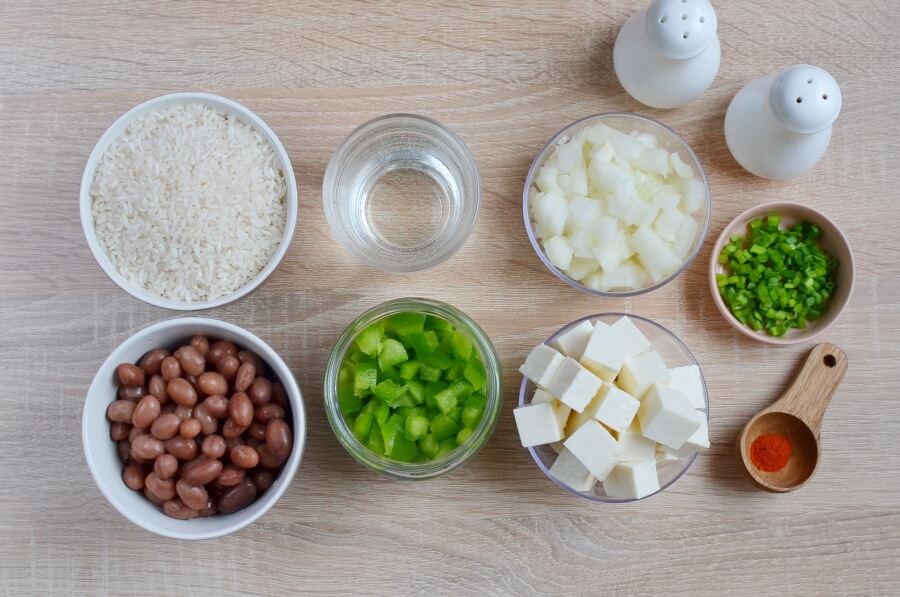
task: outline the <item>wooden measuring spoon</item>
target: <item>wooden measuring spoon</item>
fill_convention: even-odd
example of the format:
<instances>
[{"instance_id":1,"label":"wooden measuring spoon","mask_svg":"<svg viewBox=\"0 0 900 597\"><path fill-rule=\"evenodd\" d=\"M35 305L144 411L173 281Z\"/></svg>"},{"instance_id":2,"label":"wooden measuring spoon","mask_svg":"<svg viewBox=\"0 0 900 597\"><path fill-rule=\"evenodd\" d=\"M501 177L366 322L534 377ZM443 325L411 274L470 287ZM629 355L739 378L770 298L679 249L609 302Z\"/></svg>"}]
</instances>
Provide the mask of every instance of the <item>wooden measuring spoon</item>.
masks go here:
<instances>
[{"instance_id":1,"label":"wooden measuring spoon","mask_svg":"<svg viewBox=\"0 0 900 597\"><path fill-rule=\"evenodd\" d=\"M848 365L846 354L834 344L820 343L812 349L796 378L781 398L752 418L743 428L736 445L736 456L749 480L760 489L773 492L788 492L803 486L816 473L820 452L820 432L822 419L833 394L842 380ZM758 469L752 462L750 455L751 446L758 437L768 434L777 434L789 439L792 444L792 453L786 465L778 471L768 472Z\"/></svg>"}]
</instances>

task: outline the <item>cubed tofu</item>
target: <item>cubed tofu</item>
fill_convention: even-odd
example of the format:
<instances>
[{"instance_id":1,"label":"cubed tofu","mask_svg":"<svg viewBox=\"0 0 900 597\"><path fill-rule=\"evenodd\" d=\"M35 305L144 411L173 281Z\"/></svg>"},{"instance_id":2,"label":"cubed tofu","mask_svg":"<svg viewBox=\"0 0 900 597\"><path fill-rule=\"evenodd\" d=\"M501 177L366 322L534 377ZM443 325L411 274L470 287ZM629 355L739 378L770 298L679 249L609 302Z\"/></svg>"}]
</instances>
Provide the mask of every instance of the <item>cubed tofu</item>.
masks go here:
<instances>
[{"instance_id":1,"label":"cubed tofu","mask_svg":"<svg viewBox=\"0 0 900 597\"><path fill-rule=\"evenodd\" d=\"M539 386L545 387L565 359L559 352L548 346L543 344L538 344L531 352L524 363L520 366L519 371L522 375L526 377Z\"/></svg>"},{"instance_id":2,"label":"cubed tofu","mask_svg":"<svg viewBox=\"0 0 900 597\"><path fill-rule=\"evenodd\" d=\"M536 404L552 402L556 398L544 389L539 387L535 391L532 397L531 402L532 404Z\"/></svg>"},{"instance_id":3,"label":"cubed tofu","mask_svg":"<svg viewBox=\"0 0 900 597\"><path fill-rule=\"evenodd\" d=\"M559 441L557 442L553 442L549 444L548 444L557 454L561 454L564 449L565 449L563 441Z\"/></svg>"},{"instance_id":4,"label":"cubed tofu","mask_svg":"<svg viewBox=\"0 0 900 597\"><path fill-rule=\"evenodd\" d=\"M695 415L701 423L700 427L684 442L680 448L674 449L664 445L660 445L660 450L670 454L679 458L683 458L691 455L695 453L704 451L708 449L710 445L707 418L705 413L694 410Z\"/></svg>"},{"instance_id":5,"label":"cubed tofu","mask_svg":"<svg viewBox=\"0 0 900 597\"><path fill-rule=\"evenodd\" d=\"M564 442L565 447L578 459L585 468L599 480L603 480L619 461L622 453L622 448L609 432L598 421L588 421Z\"/></svg>"},{"instance_id":6,"label":"cubed tofu","mask_svg":"<svg viewBox=\"0 0 900 597\"><path fill-rule=\"evenodd\" d=\"M680 461L683 458L674 454L658 449L655 454L655 458L658 465L663 465L670 462Z\"/></svg>"},{"instance_id":7,"label":"cubed tofu","mask_svg":"<svg viewBox=\"0 0 900 597\"><path fill-rule=\"evenodd\" d=\"M532 447L562 440L564 436L563 428L559 423L556 410L551 403L540 403L517 407L513 412L520 438L523 447Z\"/></svg>"},{"instance_id":8,"label":"cubed tofu","mask_svg":"<svg viewBox=\"0 0 900 597\"><path fill-rule=\"evenodd\" d=\"M643 399L637 416L643 433L646 437L670 448L678 449L701 427L701 422L687 397L683 394L664 385L657 383L652 386Z\"/></svg>"},{"instance_id":9,"label":"cubed tofu","mask_svg":"<svg viewBox=\"0 0 900 597\"><path fill-rule=\"evenodd\" d=\"M656 442L645 437L642 432L638 421L635 419L627 429L616 434L616 438L623 450L621 461L635 462L654 459L657 446Z\"/></svg>"},{"instance_id":10,"label":"cubed tofu","mask_svg":"<svg viewBox=\"0 0 900 597\"><path fill-rule=\"evenodd\" d=\"M704 385L705 386L699 367L695 365L688 366L676 367L669 370L671 378L669 385L671 388L677 390L686 395L695 409L706 409Z\"/></svg>"},{"instance_id":11,"label":"cubed tofu","mask_svg":"<svg viewBox=\"0 0 900 597\"><path fill-rule=\"evenodd\" d=\"M568 419L572 409L567 405L562 403L544 389L538 388L535 392L530 404L550 403L554 406L555 413L561 427L565 428Z\"/></svg>"},{"instance_id":12,"label":"cubed tofu","mask_svg":"<svg viewBox=\"0 0 900 597\"><path fill-rule=\"evenodd\" d=\"M559 481L571 488L577 491L582 492L588 491L593 488L597 480L595 476L567 449L563 448L556 460L549 470L550 474Z\"/></svg>"},{"instance_id":13,"label":"cubed tofu","mask_svg":"<svg viewBox=\"0 0 900 597\"><path fill-rule=\"evenodd\" d=\"M603 380L611 383L618 374L627 355L626 350L626 343L616 330L609 325L598 321L594 326L593 331L581 357L581 364Z\"/></svg>"},{"instance_id":14,"label":"cubed tofu","mask_svg":"<svg viewBox=\"0 0 900 597\"><path fill-rule=\"evenodd\" d=\"M600 406L601 400L601 396L606 392L607 384L604 382L600 389L581 413L574 413L569 418L565 430L566 437L570 436L580 427L586 422L590 420L595 420L595 415Z\"/></svg>"},{"instance_id":15,"label":"cubed tofu","mask_svg":"<svg viewBox=\"0 0 900 597\"><path fill-rule=\"evenodd\" d=\"M641 332L630 318L623 316L610 326L623 338L626 345L626 358L643 354L651 350L652 345L645 335Z\"/></svg>"},{"instance_id":16,"label":"cubed tofu","mask_svg":"<svg viewBox=\"0 0 900 597\"><path fill-rule=\"evenodd\" d=\"M669 383L671 379L670 372L660 356L654 349L643 354L625 359L617 381L619 386L638 400L642 400L644 396L654 383Z\"/></svg>"},{"instance_id":17,"label":"cubed tofu","mask_svg":"<svg viewBox=\"0 0 900 597\"><path fill-rule=\"evenodd\" d=\"M598 407L593 417L614 431L623 431L629 428L639 408L641 403L630 395L613 385L607 383L600 394Z\"/></svg>"},{"instance_id":18,"label":"cubed tofu","mask_svg":"<svg viewBox=\"0 0 900 597\"><path fill-rule=\"evenodd\" d=\"M590 321L584 320L560 336L554 343L554 347L564 355L580 361L594 328Z\"/></svg>"},{"instance_id":19,"label":"cubed tofu","mask_svg":"<svg viewBox=\"0 0 900 597\"><path fill-rule=\"evenodd\" d=\"M655 493L660 490L655 460L647 460L639 462L620 462L603 481L603 486L607 495L611 497L639 499Z\"/></svg>"},{"instance_id":20,"label":"cubed tofu","mask_svg":"<svg viewBox=\"0 0 900 597\"><path fill-rule=\"evenodd\" d=\"M546 389L559 400L577 412L582 412L596 394L604 382L569 356L567 356L547 383Z\"/></svg>"}]
</instances>

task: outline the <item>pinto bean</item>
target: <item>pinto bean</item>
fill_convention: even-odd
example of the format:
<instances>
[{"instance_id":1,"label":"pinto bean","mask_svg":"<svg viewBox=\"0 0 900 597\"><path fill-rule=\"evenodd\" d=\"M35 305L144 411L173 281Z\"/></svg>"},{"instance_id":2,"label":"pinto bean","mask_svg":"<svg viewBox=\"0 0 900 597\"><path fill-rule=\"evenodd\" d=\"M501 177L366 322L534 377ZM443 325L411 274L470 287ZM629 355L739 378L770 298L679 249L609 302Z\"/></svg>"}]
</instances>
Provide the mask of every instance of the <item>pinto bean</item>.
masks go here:
<instances>
[{"instance_id":1,"label":"pinto bean","mask_svg":"<svg viewBox=\"0 0 900 597\"><path fill-rule=\"evenodd\" d=\"M180 363L177 358L170 356L167 357L161 362L160 373L163 378L167 382L182 375L182 369Z\"/></svg>"},{"instance_id":2,"label":"pinto bean","mask_svg":"<svg viewBox=\"0 0 900 597\"><path fill-rule=\"evenodd\" d=\"M199 513L197 510L189 508L181 499L176 498L165 501L163 505L164 512L170 517L181 520L186 520L198 517Z\"/></svg>"},{"instance_id":3,"label":"pinto bean","mask_svg":"<svg viewBox=\"0 0 900 597\"><path fill-rule=\"evenodd\" d=\"M143 372L146 378L150 378L160 373L161 364L164 359L170 355L165 349L153 349L144 355L139 362L138 366Z\"/></svg>"},{"instance_id":4,"label":"pinto bean","mask_svg":"<svg viewBox=\"0 0 900 597\"><path fill-rule=\"evenodd\" d=\"M181 406L192 407L196 404L198 399L196 391L190 383L183 378L177 377L168 381L167 391L172 400Z\"/></svg>"},{"instance_id":5,"label":"pinto bean","mask_svg":"<svg viewBox=\"0 0 900 597\"><path fill-rule=\"evenodd\" d=\"M117 400L112 402L107 409L107 416L113 423L123 423L132 424L132 419L134 411L136 407L136 403L126 400Z\"/></svg>"},{"instance_id":6,"label":"pinto bean","mask_svg":"<svg viewBox=\"0 0 900 597\"><path fill-rule=\"evenodd\" d=\"M256 467L259 462L259 455L257 451L251 447L245 445L243 446L235 446L230 452L230 459L233 464L244 469L250 469Z\"/></svg>"},{"instance_id":7,"label":"pinto bean","mask_svg":"<svg viewBox=\"0 0 900 597\"><path fill-rule=\"evenodd\" d=\"M192 485L204 485L211 482L216 479L221 472L223 467L222 462L216 459L202 458L183 473L183 480Z\"/></svg>"},{"instance_id":8,"label":"pinto bean","mask_svg":"<svg viewBox=\"0 0 900 597\"><path fill-rule=\"evenodd\" d=\"M148 429L160 414L161 405L155 396L148 394L141 399L134 410L132 424L139 429Z\"/></svg>"},{"instance_id":9,"label":"pinto bean","mask_svg":"<svg viewBox=\"0 0 900 597\"><path fill-rule=\"evenodd\" d=\"M198 376L202 374L205 370L206 362L205 358L192 346L189 345L180 347L174 354L177 359L182 369L187 375Z\"/></svg>"},{"instance_id":10,"label":"pinto bean","mask_svg":"<svg viewBox=\"0 0 900 597\"><path fill-rule=\"evenodd\" d=\"M121 383L127 386L143 386L145 381L145 374L138 366L128 363L122 363L117 367L116 372L118 378Z\"/></svg>"},{"instance_id":11,"label":"pinto bean","mask_svg":"<svg viewBox=\"0 0 900 597\"><path fill-rule=\"evenodd\" d=\"M257 377L251 385L247 393L251 400L255 406L264 406L270 402L272 395L272 383L267 378L261 377Z\"/></svg>"},{"instance_id":12,"label":"pinto bean","mask_svg":"<svg viewBox=\"0 0 900 597\"><path fill-rule=\"evenodd\" d=\"M241 392L237 392L229 399L229 410L230 418L236 427L247 427L252 423L254 416L254 411L253 404L247 394Z\"/></svg>"},{"instance_id":13,"label":"pinto bean","mask_svg":"<svg viewBox=\"0 0 900 597\"><path fill-rule=\"evenodd\" d=\"M218 503L219 511L224 514L228 514L236 512L248 506L256 498L257 492L255 484L250 480L245 477L239 484L224 491L220 495Z\"/></svg>"},{"instance_id":14,"label":"pinto bean","mask_svg":"<svg viewBox=\"0 0 900 597\"><path fill-rule=\"evenodd\" d=\"M190 342L190 346L194 348L200 355L205 357L209 351L210 345L208 338L202 335L197 335L192 338Z\"/></svg>"},{"instance_id":15,"label":"pinto bean","mask_svg":"<svg viewBox=\"0 0 900 597\"><path fill-rule=\"evenodd\" d=\"M123 471L122 475L125 485L131 489L138 491L142 490L145 485L145 478L148 472L142 464L129 464Z\"/></svg>"},{"instance_id":16,"label":"pinto bean","mask_svg":"<svg viewBox=\"0 0 900 597\"><path fill-rule=\"evenodd\" d=\"M153 436L161 440L166 440L170 439L176 435L182 423L182 419L177 415L173 413L161 414L152 424L150 430Z\"/></svg>"},{"instance_id":17,"label":"pinto bean","mask_svg":"<svg viewBox=\"0 0 900 597\"><path fill-rule=\"evenodd\" d=\"M290 428L284 420L280 419L274 419L268 422L266 430L266 445L274 457L281 459L287 459L290 455L293 445L293 440Z\"/></svg>"}]
</instances>

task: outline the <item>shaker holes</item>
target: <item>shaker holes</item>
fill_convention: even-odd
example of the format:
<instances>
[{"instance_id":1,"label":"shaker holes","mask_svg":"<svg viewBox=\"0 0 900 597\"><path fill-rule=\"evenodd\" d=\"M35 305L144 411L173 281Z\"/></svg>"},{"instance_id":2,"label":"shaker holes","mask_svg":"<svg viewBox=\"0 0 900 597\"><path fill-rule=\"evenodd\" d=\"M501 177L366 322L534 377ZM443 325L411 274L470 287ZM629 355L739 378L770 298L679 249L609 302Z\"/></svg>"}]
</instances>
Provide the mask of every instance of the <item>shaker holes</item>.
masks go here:
<instances>
[{"instance_id":1,"label":"shaker holes","mask_svg":"<svg viewBox=\"0 0 900 597\"><path fill-rule=\"evenodd\" d=\"M664 16L660 18L659 22L661 23L665 23L668 17Z\"/></svg>"},{"instance_id":2,"label":"shaker holes","mask_svg":"<svg viewBox=\"0 0 900 597\"><path fill-rule=\"evenodd\" d=\"M796 103L802 103L802 98L798 97L796 100Z\"/></svg>"},{"instance_id":3,"label":"shaker holes","mask_svg":"<svg viewBox=\"0 0 900 597\"><path fill-rule=\"evenodd\" d=\"M705 23L705 18L704 16L700 16L699 18L699 22L701 23Z\"/></svg>"},{"instance_id":4,"label":"shaker holes","mask_svg":"<svg viewBox=\"0 0 900 597\"><path fill-rule=\"evenodd\" d=\"M827 94L823 94L822 97L823 100L827 100L828 98Z\"/></svg>"},{"instance_id":5,"label":"shaker holes","mask_svg":"<svg viewBox=\"0 0 900 597\"><path fill-rule=\"evenodd\" d=\"M686 20L688 15L686 14L682 14L681 18L682 20Z\"/></svg>"},{"instance_id":6,"label":"shaker holes","mask_svg":"<svg viewBox=\"0 0 900 597\"><path fill-rule=\"evenodd\" d=\"M689 37L689 33L687 32L685 32L682 37L684 38L682 39L687 39Z\"/></svg>"},{"instance_id":7,"label":"shaker holes","mask_svg":"<svg viewBox=\"0 0 900 597\"><path fill-rule=\"evenodd\" d=\"M812 84L813 83L813 79L808 79L807 82L808 84Z\"/></svg>"}]
</instances>

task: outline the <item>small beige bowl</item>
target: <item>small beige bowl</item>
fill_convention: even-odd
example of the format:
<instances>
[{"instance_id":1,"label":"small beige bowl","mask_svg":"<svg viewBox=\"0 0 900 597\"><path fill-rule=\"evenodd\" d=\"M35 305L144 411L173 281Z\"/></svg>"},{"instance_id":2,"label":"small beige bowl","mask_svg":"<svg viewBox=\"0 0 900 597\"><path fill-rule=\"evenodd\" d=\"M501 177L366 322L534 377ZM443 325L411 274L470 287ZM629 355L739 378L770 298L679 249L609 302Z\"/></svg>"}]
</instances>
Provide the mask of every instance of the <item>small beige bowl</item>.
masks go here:
<instances>
[{"instance_id":1,"label":"small beige bowl","mask_svg":"<svg viewBox=\"0 0 900 597\"><path fill-rule=\"evenodd\" d=\"M849 302L854 284L855 270L854 258L847 239L832 220L814 209L803 204L791 202L772 202L749 209L738 216L727 225L718 237L711 254L709 268L709 281L714 302L727 321L736 329L747 337L770 344L787 345L811 341L830 327L838 318ZM791 328L783 337L774 337L761 330L757 332L734 317L720 295L716 281L716 274L725 272L725 267L718 262L718 257L731 236L735 234L745 234L750 221L757 217L779 213L782 217L782 226L790 226L799 221L806 221L819 227L822 233L819 246L839 260L839 266L835 293L831 298L831 303L826 313L817 320L808 322L806 329Z\"/></svg>"}]
</instances>

